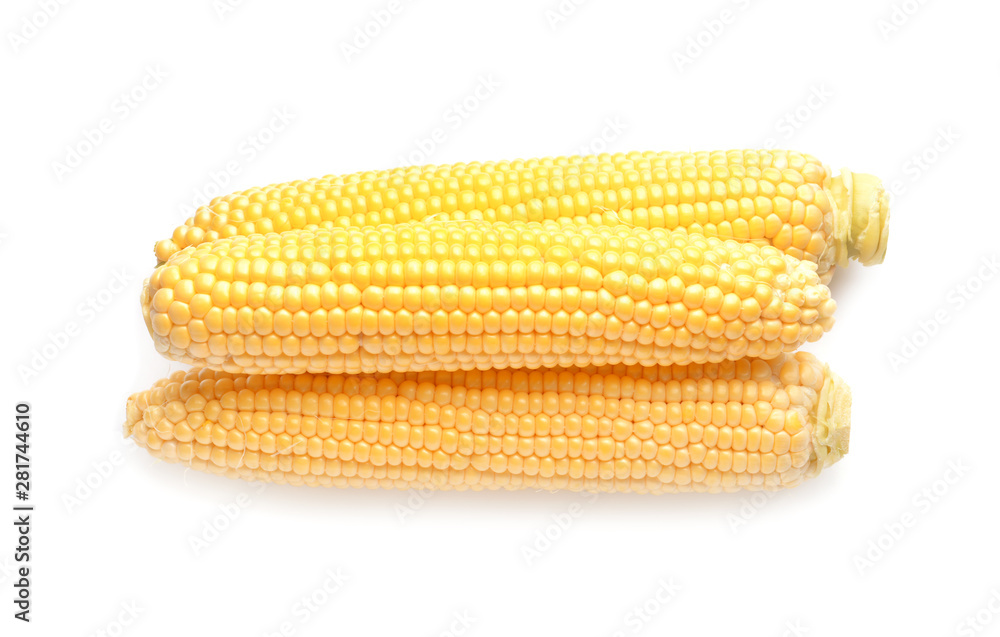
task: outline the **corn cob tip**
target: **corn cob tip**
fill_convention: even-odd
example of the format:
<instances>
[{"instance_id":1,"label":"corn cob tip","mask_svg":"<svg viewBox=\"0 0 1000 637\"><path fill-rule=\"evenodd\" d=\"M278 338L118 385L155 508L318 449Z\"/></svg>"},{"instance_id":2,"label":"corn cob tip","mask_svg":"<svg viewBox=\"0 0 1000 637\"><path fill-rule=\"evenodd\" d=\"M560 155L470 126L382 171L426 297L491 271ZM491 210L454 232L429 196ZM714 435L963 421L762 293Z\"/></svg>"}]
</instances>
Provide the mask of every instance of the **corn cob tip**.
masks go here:
<instances>
[{"instance_id":1,"label":"corn cob tip","mask_svg":"<svg viewBox=\"0 0 1000 637\"><path fill-rule=\"evenodd\" d=\"M815 426L813 431L814 453L812 471L817 472L835 463L848 453L851 422L851 408L852 402L851 391L846 382L827 367L824 373L825 379L816 405Z\"/></svg>"},{"instance_id":2,"label":"corn cob tip","mask_svg":"<svg viewBox=\"0 0 1000 637\"><path fill-rule=\"evenodd\" d=\"M831 179L830 190L836 203L834 227L834 238L836 246L836 263L845 268L849 259L855 259L867 266L882 263L885 256L888 235L889 197L880 179L873 175L853 172L842 168L840 175Z\"/></svg>"}]
</instances>

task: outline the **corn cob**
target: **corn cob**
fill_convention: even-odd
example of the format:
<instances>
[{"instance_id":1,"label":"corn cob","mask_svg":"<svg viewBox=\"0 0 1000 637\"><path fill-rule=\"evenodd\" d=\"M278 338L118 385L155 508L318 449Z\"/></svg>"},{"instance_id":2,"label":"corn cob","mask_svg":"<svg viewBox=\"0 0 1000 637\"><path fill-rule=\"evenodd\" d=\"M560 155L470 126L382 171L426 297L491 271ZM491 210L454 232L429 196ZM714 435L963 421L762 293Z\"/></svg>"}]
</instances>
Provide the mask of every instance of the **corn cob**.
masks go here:
<instances>
[{"instance_id":1,"label":"corn cob","mask_svg":"<svg viewBox=\"0 0 1000 637\"><path fill-rule=\"evenodd\" d=\"M396 373L372 376L322 375L236 375L205 369L181 371L128 398L124 434L157 458L232 477L306 485L460 489L527 488L641 492L724 491L789 487L815 475L847 453L850 422L850 391L845 383L811 355L802 352L766 361L749 359L709 365L451 372Z\"/></svg>"},{"instance_id":2,"label":"corn cob","mask_svg":"<svg viewBox=\"0 0 1000 637\"><path fill-rule=\"evenodd\" d=\"M611 364L677 364L731 360L747 356L771 358L818 338L832 326L835 304L812 264L784 255L777 249L664 230L609 226L570 226L549 221L542 223L429 222L424 224L308 231L221 239L179 251L153 273L142 293L143 312L157 351L174 360L238 373L357 373Z\"/></svg>"},{"instance_id":3,"label":"corn cob","mask_svg":"<svg viewBox=\"0 0 1000 637\"><path fill-rule=\"evenodd\" d=\"M290 182L242 191L211 201L154 248L161 263L184 247L225 237L290 230L363 226L426 220L536 221L561 219L573 223L618 223L644 228L687 229L694 233L774 245L789 255L817 263L820 275L827 281L835 265L846 266L849 258L870 265L883 261L887 238L888 200L878 178L845 170L836 177L813 156L787 151L734 150L692 153L638 152L434 166L417 166Z\"/></svg>"}]
</instances>

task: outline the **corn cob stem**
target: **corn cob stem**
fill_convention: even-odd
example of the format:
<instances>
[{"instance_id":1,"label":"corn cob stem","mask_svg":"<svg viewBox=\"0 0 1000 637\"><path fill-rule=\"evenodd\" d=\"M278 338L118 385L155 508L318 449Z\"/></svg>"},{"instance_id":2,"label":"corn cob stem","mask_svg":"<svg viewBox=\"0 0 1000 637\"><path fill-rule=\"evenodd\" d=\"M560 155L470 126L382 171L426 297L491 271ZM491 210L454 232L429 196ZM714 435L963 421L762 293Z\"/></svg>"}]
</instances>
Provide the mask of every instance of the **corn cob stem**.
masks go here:
<instances>
[{"instance_id":1,"label":"corn cob stem","mask_svg":"<svg viewBox=\"0 0 1000 637\"><path fill-rule=\"evenodd\" d=\"M883 262L887 246L889 210L888 195L879 179L873 175L851 172L845 168L831 180L830 189L836 204L834 226L835 261L838 266L846 267L849 259L856 259L864 265L875 265Z\"/></svg>"},{"instance_id":2,"label":"corn cob stem","mask_svg":"<svg viewBox=\"0 0 1000 637\"><path fill-rule=\"evenodd\" d=\"M718 364L681 366L403 373L368 376L321 375L277 376L232 375L205 369L179 372L128 398L124 433L156 458L231 477L304 485L461 489L526 488L644 492L768 490L797 485L838 461L848 450L850 395L847 385L811 355L802 352L767 361L746 359Z\"/></svg>"}]
</instances>

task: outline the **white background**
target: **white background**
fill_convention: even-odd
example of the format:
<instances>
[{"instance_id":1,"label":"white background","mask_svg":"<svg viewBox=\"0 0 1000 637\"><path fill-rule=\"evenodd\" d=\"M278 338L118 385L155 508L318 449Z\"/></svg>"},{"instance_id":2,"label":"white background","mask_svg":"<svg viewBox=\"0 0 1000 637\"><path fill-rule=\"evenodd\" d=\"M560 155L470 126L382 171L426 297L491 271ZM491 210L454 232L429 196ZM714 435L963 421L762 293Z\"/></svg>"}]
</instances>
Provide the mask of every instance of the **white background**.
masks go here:
<instances>
[{"instance_id":1,"label":"white background","mask_svg":"<svg viewBox=\"0 0 1000 637\"><path fill-rule=\"evenodd\" d=\"M2 205L0 264L3 280L3 427L0 439L0 603L2 634L266 635L289 627L294 635L465 635L693 635L1000 634L999 543L997 537L1000 434L996 324L1000 281L979 276L984 261L998 256L998 5L986 2L846 1L826 5L778 0L745 3L563 2L564 21L552 2L407 2L368 44L349 56L343 48L389 0L350 3L246 1L221 15L212 0L148 3L118 1L68 2L47 19L36 0L5 1L2 19ZM438 127L444 139L419 162L435 163L637 149L677 150L777 146L813 153L832 166L879 174L896 191L886 263L839 272L832 287L839 306L837 327L811 349L849 382L855 391L851 454L817 480L770 498L741 494L662 497L531 492L440 493L425 499L406 492L251 486L153 461L120 438L126 397L181 366L157 357L141 319L137 294L154 265L152 246L193 210L192 201L230 161L237 166L223 192L292 179L397 165ZM32 404L33 623L12 620L13 484L14 404ZM72 321L80 330L36 375L18 372ZM106 117L113 126L69 173L56 166ZM293 117L253 158L244 145L270 123L276 108ZM464 119L452 107L470 97L482 79L500 84ZM119 97L141 85L149 69L166 76L129 107ZM336 594L322 593L328 570L348 577ZM221 522L225 528L200 552L191 543ZM323 602L305 617L298 600L314 595ZM128 289L112 293L114 273L124 273ZM985 633L962 623L979 612ZM99 314L79 307L98 298Z\"/></svg>"}]
</instances>

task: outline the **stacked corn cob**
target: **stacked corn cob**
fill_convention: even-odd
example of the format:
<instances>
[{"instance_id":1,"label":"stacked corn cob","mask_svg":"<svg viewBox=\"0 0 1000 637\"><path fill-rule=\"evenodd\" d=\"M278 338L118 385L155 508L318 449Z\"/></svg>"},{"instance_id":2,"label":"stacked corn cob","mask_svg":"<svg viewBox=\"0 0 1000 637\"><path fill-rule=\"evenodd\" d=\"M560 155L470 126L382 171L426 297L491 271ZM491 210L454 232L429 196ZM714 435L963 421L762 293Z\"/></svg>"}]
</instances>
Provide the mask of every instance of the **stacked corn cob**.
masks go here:
<instances>
[{"instance_id":1,"label":"stacked corn cob","mask_svg":"<svg viewBox=\"0 0 1000 637\"><path fill-rule=\"evenodd\" d=\"M868 265L882 261L886 249L887 198L877 178L844 170L836 178L812 156L782 151L730 151L707 153L640 153L408 168L281 184L218 198L156 245L157 267L142 290L142 311L158 352L201 368L176 374L129 398L125 433L157 457L236 477L310 485L465 488L531 487L599 491L712 491L792 486L836 461L847 451L851 392L844 383L813 356L793 350L831 329L835 306L825 282L852 258Z\"/></svg>"}]
</instances>

